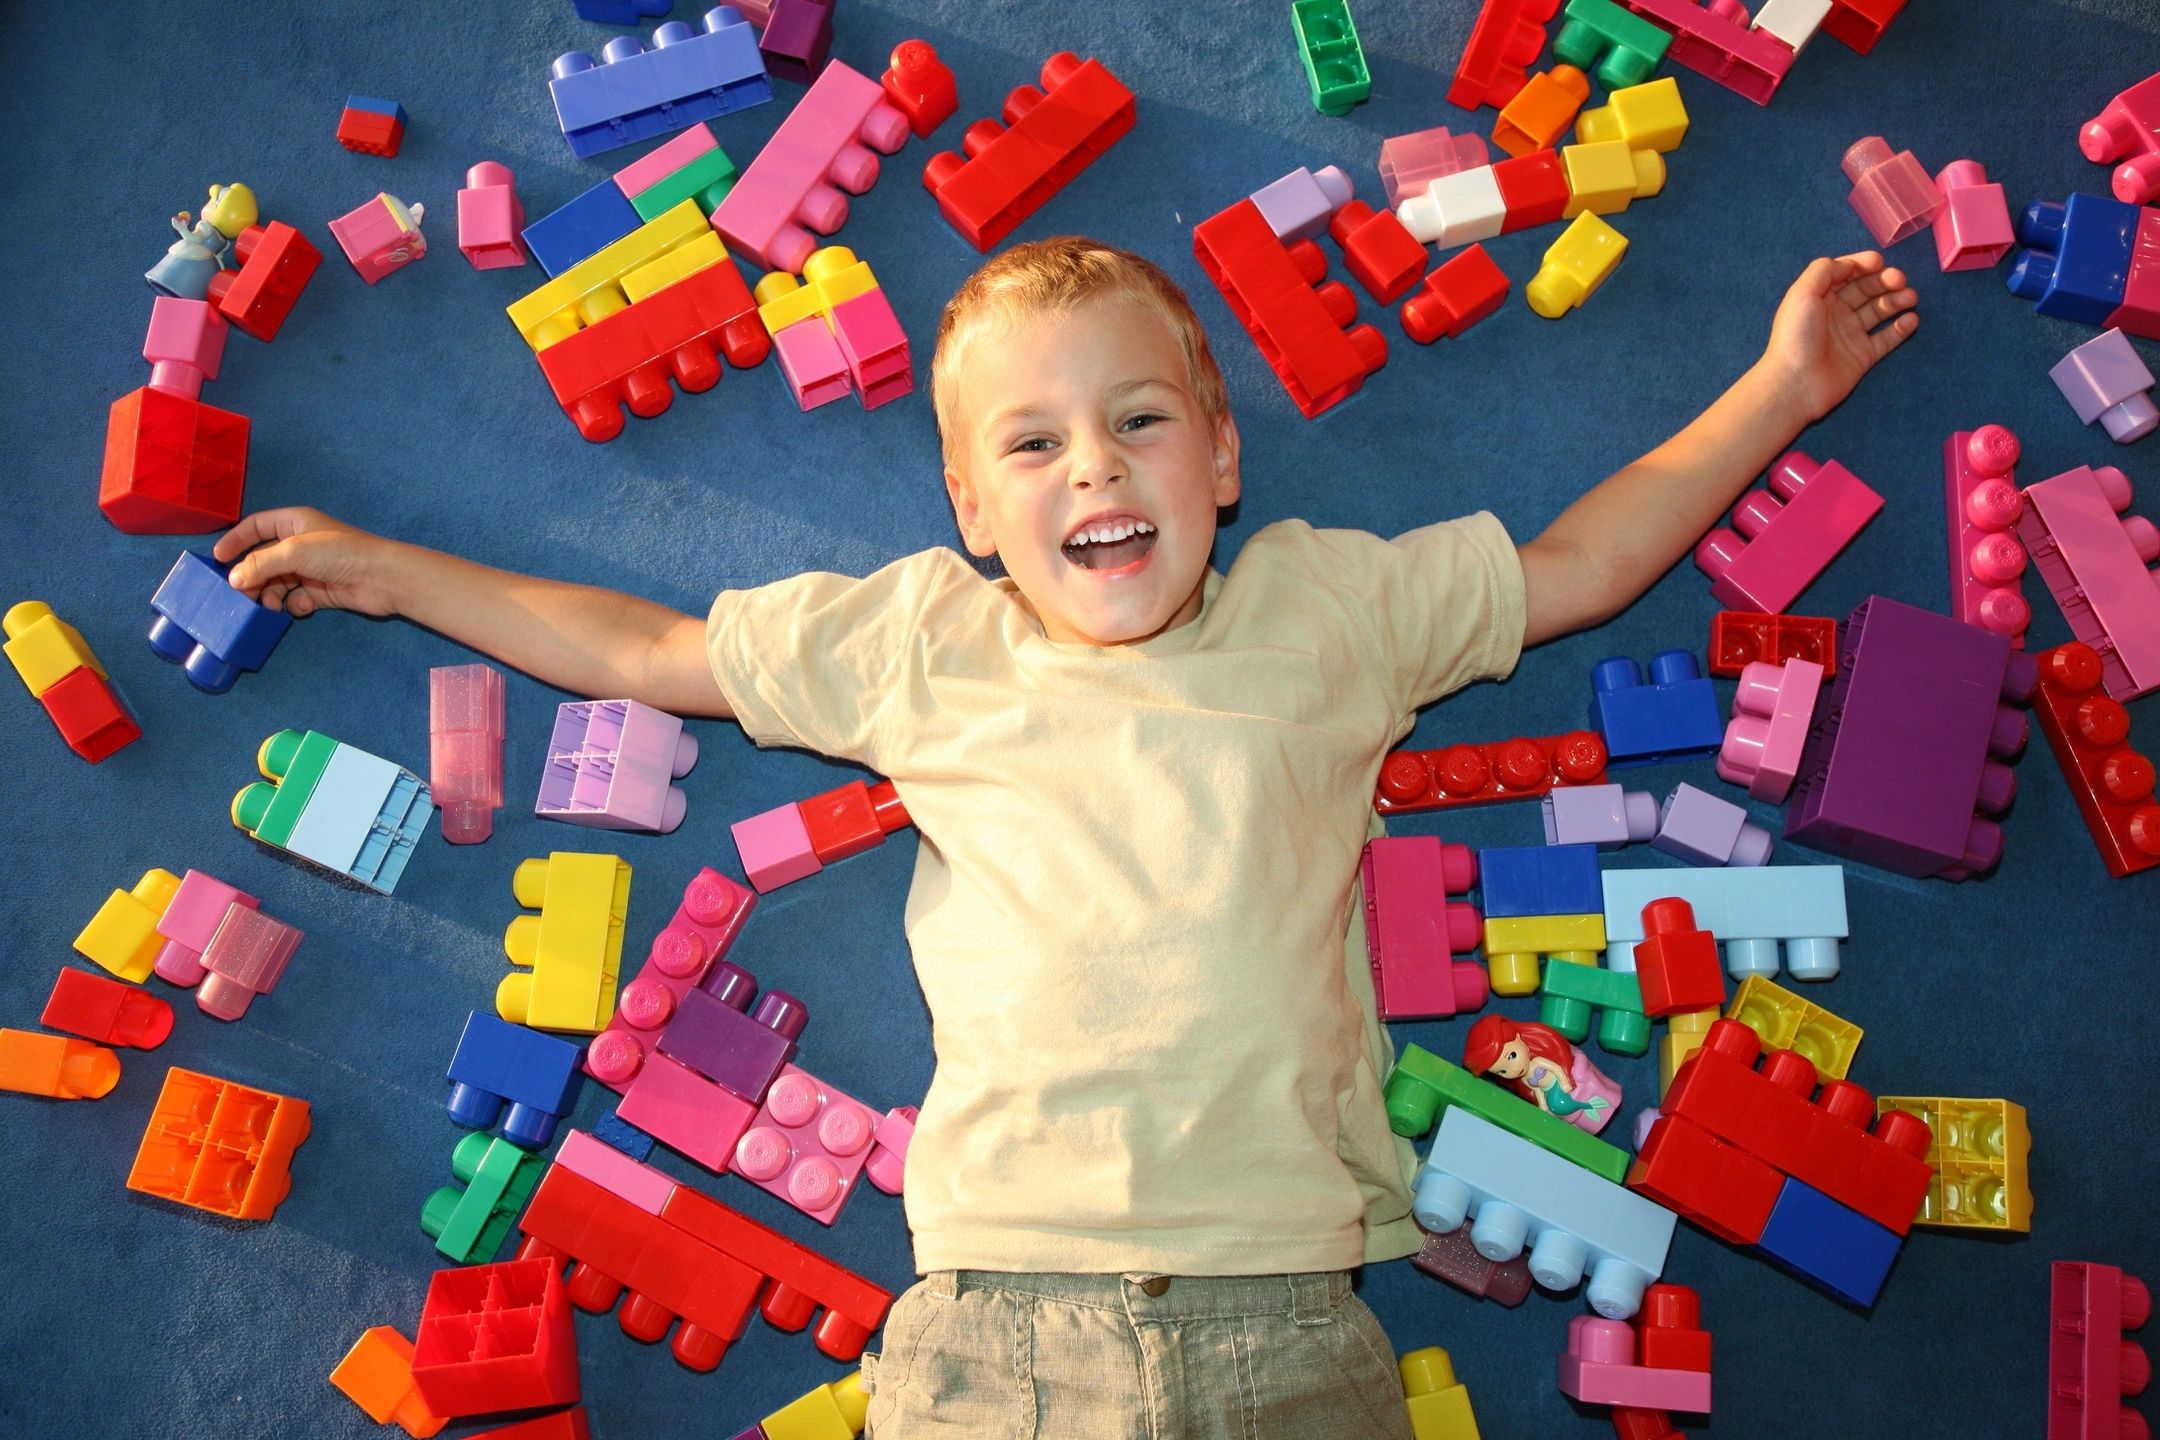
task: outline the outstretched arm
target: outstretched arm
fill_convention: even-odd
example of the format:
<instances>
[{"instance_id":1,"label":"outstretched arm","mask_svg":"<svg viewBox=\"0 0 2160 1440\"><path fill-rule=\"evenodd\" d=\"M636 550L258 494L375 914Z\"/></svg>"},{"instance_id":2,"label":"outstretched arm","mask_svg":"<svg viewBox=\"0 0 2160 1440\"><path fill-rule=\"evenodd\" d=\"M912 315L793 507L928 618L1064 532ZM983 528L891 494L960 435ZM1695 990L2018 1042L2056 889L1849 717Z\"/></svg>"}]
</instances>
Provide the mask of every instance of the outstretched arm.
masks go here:
<instances>
[{"instance_id":1,"label":"outstretched arm","mask_svg":"<svg viewBox=\"0 0 2160 1440\"><path fill-rule=\"evenodd\" d=\"M1812 261L1781 301L1764 355L1705 411L1668 441L1590 489L1520 551L1527 592L1526 647L1605 622L1639 597L1701 538L1746 487L1804 428L1836 407L1874 365L1917 329L1916 294L1878 252Z\"/></svg>"},{"instance_id":2,"label":"outstretched arm","mask_svg":"<svg viewBox=\"0 0 2160 1440\"><path fill-rule=\"evenodd\" d=\"M230 582L267 606L301 617L332 607L378 616L400 615L553 685L588 697L636 699L678 715L731 716L705 656L703 621L656 603L598 588L525 576L370 534L302 506L247 515L215 544L215 558L233 564Z\"/></svg>"}]
</instances>

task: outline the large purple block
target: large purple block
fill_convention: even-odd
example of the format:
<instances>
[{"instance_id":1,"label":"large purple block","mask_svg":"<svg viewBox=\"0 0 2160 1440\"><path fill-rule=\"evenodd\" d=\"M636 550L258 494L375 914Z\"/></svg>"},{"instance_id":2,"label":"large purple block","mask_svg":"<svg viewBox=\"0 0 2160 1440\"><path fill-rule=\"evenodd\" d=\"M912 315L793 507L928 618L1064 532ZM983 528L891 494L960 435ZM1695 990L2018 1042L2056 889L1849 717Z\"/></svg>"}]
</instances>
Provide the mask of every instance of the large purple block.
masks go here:
<instances>
[{"instance_id":1,"label":"large purple block","mask_svg":"<svg viewBox=\"0 0 2160 1440\"><path fill-rule=\"evenodd\" d=\"M1876 595L1853 610L1841 632L1839 670L1810 727L1783 832L1786 840L1910 876L1961 880L1996 865L2002 852L2002 834L1993 820L2015 797L2015 777L2005 763L2025 744L2026 720L2016 708L2032 691L2037 671L2031 655L2012 651L2004 637Z\"/></svg>"},{"instance_id":2,"label":"large purple block","mask_svg":"<svg viewBox=\"0 0 2160 1440\"><path fill-rule=\"evenodd\" d=\"M715 964L697 988L685 992L658 1042L659 1050L751 1103L759 1104L783 1067L795 1058L798 1038L807 1024L807 1011L799 1000L783 991L768 991L750 1006L757 989L754 977L737 965L724 961Z\"/></svg>"}]
</instances>

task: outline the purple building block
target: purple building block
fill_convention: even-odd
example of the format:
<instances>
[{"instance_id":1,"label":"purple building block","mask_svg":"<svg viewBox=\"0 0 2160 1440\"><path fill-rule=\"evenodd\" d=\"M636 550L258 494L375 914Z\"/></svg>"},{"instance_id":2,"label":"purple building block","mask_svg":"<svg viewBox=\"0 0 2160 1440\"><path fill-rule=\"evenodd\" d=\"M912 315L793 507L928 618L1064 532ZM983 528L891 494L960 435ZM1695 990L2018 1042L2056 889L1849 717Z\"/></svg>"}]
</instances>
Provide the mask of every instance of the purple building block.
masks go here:
<instances>
[{"instance_id":1,"label":"purple building block","mask_svg":"<svg viewBox=\"0 0 2160 1440\"><path fill-rule=\"evenodd\" d=\"M2026 718L2011 706L2024 703L2036 682L2036 662L1999 635L1878 596L1862 602L1841 627L1839 668L1807 739L1783 832L1786 840L1905 875L1961 880L1995 865L2002 855L2002 833L1991 819L2015 798L2015 776L2003 761L2018 754L2026 738Z\"/></svg>"},{"instance_id":2,"label":"purple building block","mask_svg":"<svg viewBox=\"0 0 2160 1440\"><path fill-rule=\"evenodd\" d=\"M634 700L569 702L559 706L534 813L540 816L607 830L647 830L670 833L681 824L688 806L684 792L669 782L688 773L698 759L697 739L684 732L682 720Z\"/></svg>"},{"instance_id":3,"label":"purple building block","mask_svg":"<svg viewBox=\"0 0 2160 1440\"><path fill-rule=\"evenodd\" d=\"M2048 373L2083 425L2100 420L2112 440L2126 445L2160 429L2160 412L2150 395L2156 379L2119 329L2111 329L2074 349Z\"/></svg>"},{"instance_id":4,"label":"purple building block","mask_svg":"<svg viewBox=\"0 0 2160 1440\"><path fill-rule=\"evenodd\" d=\"M798 1038L807 1024L807 1011L798 999L782 991L769 991L750 1005L758 987L750 973L729 961L715 964L696 988L683 994L673 1017L658 1039L660 1051L752 1104L760 1103L780 1071L794 1058Z\"/></svg>"},{"instance_id":5,"label":"purple building block","mask_svg":"<svg viewBox=\"0 0 2160 1440\"><path fill-rule=\"evenodd\" d=\"M1249 196L1278 239L1288 246L1324 234L1335 211L1354 197L1353 181L1337 166L1328 166L1316 172L1302 166Z\"/></svg>"},{"instance_id":6,"label":"purple building block","mask_svg":"<svg viewBox=\"0 0 2160 1440\"><path fill-rule=\"evenodd\" d=\"M150 601L155 617L147 635L152 649L163 658L182 665L187 676L199 688L214 695L229 691L241 672L259 670L290 626L291 616L265 608L226 582L229 568L193 551L184 551Z\"/></svg>"},{"instance_id":7,"label":"purple building block","mask_svg":"<svg viewBox=\"0 0 2160 1440\"><path fill-rule=\"evenodd\" d=\"M199 960L205 973L196 992L197 1007L216 1018L229 1021L241 1019L255 996L269 994L276 986L305 932L264 915L258 909L236 903L229 908Z\"/></svg>"},{"instance_id":8,"label":"purple building block","mask_svg":"<svg viewBox=\"0 0 2160 1440\"><path fill-rule=\"evenodd\" d=\"M826 66L833 43L833 6L830 0L772 0L767 19L757 45L769 75L807 86L813 82Z\"/></svg>"},{"instance_id":9,"label":"purple building block","mask_svg":"<svg viewBox=\"0 0 2160 1440\"><path fill-rule=\"evenodd\" d=\"M502 1134L523 1149L542 1149L551 1141L559 1118L569 1113L578 1094L580 1046L476 1010L470 1013L446 1074L452 1088L445 1108L458 1125L484 1130L493 1126L506 1101L509 1107Z\"/></svg>"},{"instance_id":10,"label":"purple building block","mask_svg":"<svg viewBox=\"0 0 2160 1440\"><path fill-rule=\"evenodd\" d=\"M1602 850L1613 850L1650 839L1658 830L1658 804L1648 791L1626 791L1618 783L1596 786L1567 786L1554 789L1542 802L1544 832L1547 845L1590 844Z\"/></svg>"},{"instance_id":11,"label":"purple building block","mask_svg":"<svg viewBox=\"0 0 2160 1440\"><path fill-rule=\"evenodd\" d=\"M707 11L701 19L702 34L683 21L670 21L657 28L649 51L633 36L616 36L604 47L600 64L582 50L564 53L551 66L550 90L564 138L580 158L674 132L696 122L717 118L771 100L773 91L750 26L736 9L720 5Z\"/></svg>"},{"instance_id":12,"label":"purple building block","mask_svg":"<svg viewBox=\"0 0 2160 1440\"><path fill-rule=\"evenodd\" d=\"M1757 866L1769 863L1774 841L1767 830L1749 821L1744 808L1685 783L1677 786L1662 805L1658 832L1652 841L1653 848L1695 864L1717 866Z\"/></svg>"}]
</instances>

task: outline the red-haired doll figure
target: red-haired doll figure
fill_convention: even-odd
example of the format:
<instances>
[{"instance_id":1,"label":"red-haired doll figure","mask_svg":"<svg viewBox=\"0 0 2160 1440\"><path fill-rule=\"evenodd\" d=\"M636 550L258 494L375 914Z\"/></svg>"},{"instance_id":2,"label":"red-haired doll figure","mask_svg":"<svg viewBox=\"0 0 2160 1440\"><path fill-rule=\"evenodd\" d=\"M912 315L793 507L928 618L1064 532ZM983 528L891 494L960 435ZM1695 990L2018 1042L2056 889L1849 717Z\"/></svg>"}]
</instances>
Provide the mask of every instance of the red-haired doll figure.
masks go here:
<instances>
[{"instance_id":1,"label":"red-haired doll figure","mask_svg":"<svg viewBox=\"0 0 2160 1440\"><path fill-rule=\"evenodd\" d=\"M1515 1021L1501 1015L1487 1015L1474 1022L1466 1040L1463 1063L1469 1071L1487 1076L1549 1113L1588 1132L1597 1133L1615 1116L1622 1091L1589 1061L1586 1054L1549 1027L1531 1021Z\"/></svg>"}]
</instances>

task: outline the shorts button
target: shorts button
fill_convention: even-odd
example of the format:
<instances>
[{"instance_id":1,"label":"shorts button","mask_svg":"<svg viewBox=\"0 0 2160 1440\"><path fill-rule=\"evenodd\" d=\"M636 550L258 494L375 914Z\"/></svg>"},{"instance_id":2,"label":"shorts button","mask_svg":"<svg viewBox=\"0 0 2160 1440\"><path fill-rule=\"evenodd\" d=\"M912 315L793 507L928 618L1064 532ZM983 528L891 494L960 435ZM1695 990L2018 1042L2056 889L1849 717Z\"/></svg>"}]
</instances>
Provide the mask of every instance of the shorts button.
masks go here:
<instances>
[{"instance_id":1,"label":"shorts button","mask_svg":"<svg viewBox=\"0 0 2160 1440\"><path fill-rule=\"evenodd\" d=\"M1142 1282L1140 1287L1145 1294L1151 1297L1159 1297L1165 1294L1171 1285L1171 1278L1167 1276L1154 1276Z\"/></svg>"}]
</instances>

